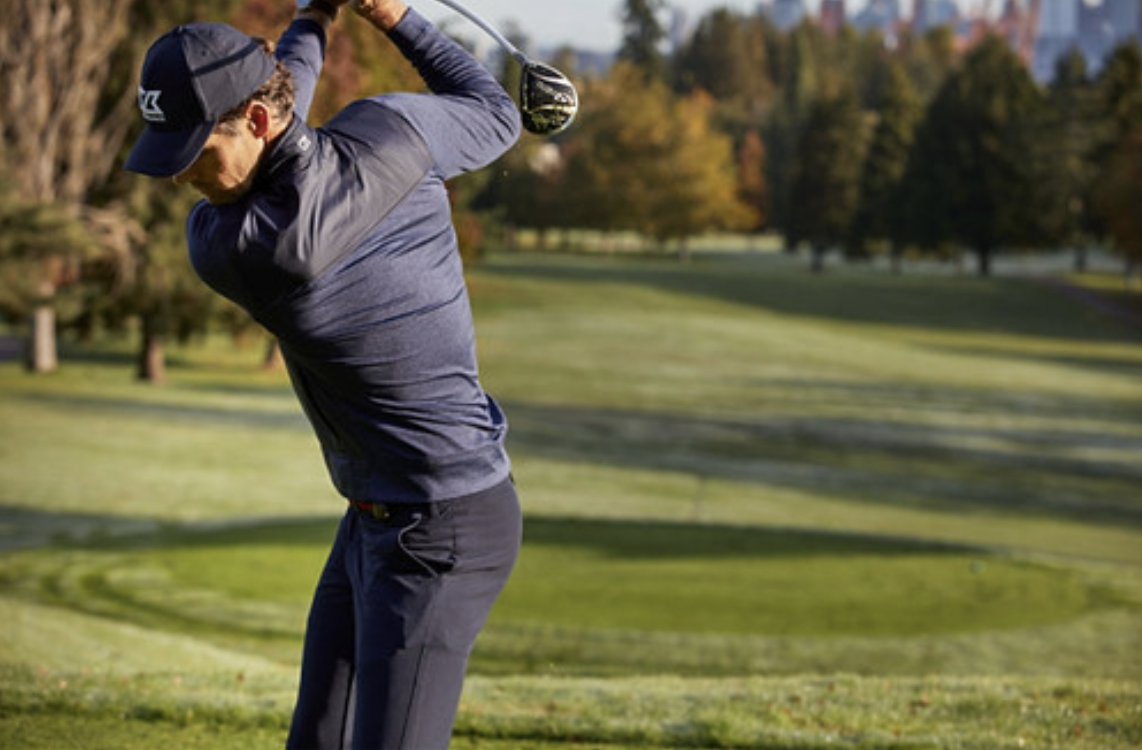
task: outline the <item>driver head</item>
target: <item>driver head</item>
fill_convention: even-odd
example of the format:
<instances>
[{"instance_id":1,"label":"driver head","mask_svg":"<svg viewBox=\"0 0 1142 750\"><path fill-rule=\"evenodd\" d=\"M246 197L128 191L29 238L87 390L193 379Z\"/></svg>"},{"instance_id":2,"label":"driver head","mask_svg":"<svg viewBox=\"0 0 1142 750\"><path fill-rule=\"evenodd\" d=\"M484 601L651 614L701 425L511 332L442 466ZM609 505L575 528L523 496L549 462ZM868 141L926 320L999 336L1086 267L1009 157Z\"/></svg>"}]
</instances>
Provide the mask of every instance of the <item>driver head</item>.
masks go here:
<instances>
[{"instance_id":1,"label":"driver head","mask_svg":"<svg viewBox=\"0 0 1142 750\"><path fill-rule=\"evenodd\" d=\"M550 135L560 132L570 126L578 111L578 96L573 84L559 71L543 63L528 62L522 69L520 83L520 107L523 125L529 132L540 135Z\"/></svg>"}]
</instances>

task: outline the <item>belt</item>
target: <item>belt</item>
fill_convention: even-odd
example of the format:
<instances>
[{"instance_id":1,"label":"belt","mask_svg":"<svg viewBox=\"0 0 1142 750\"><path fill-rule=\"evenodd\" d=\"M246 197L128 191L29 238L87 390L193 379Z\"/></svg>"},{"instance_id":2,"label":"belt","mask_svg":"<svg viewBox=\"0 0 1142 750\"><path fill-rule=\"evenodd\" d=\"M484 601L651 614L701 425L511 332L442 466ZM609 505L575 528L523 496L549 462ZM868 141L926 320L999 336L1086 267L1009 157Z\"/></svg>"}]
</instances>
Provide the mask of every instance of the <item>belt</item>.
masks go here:
<instances>
[{"instance_id":1,"label":"belt","mask_svg":"<svg viewBox=\"0 0 1142 750\"><path fill-rule=\"evenodd\" d=\"M350 499L348 501L350 506L360 512L380 520L387 520L392 514L392 506L384 503L374 503L358 501Z\"/></svg>"},{"instance_id":2,"label":"belt","mask_svg":"<svg viewBox=\"0 0 1142 750\"><path fill-rule=\"evenodd\" d=\"M386 503L361 501L352 499L347 499L349 506L359 512L380 520L388 520L399 514L419 515L428 518L434 518L446 513L448 508L470 499L477 499L483 495L497 491L502 486L514 484L514 480L507 478L499 485L487 490L448 500L427 502L394 502Z\"/></svg>"}]
</instances>

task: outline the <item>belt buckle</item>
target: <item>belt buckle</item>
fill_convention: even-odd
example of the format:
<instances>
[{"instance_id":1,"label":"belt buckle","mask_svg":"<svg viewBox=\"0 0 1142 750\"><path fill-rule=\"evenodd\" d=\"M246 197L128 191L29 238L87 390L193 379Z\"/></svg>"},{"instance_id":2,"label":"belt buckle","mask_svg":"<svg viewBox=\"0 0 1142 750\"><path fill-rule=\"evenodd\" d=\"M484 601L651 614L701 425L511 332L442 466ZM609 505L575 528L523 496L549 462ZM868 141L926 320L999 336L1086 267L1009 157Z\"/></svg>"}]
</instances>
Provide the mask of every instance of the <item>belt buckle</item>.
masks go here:
<instances>
[{"instance_id":1,"label":"belt buckle","mask_svg":"<svg viewBox=\"0 0 1142 750\"><path fill-rule=\"evenodd\" d=\"M349 503L360 513L369 515L378 520L384 521L389 519L391 515L391 510L389 506L383 503L374 503L352 500Z\"/></svg>"}]
</instances>

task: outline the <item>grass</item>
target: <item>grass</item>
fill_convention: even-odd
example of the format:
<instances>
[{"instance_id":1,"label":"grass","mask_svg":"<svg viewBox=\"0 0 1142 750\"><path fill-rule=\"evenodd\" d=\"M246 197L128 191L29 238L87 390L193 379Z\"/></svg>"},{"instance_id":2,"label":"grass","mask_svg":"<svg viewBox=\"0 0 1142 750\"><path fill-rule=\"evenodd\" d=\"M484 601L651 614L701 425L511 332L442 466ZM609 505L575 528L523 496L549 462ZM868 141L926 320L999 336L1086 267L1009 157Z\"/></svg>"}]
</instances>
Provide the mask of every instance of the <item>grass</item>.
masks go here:
<instances>
[{"instance_id":1,"label":"grass","mask_svg":"<svg viewBox=\"0 0 1142 750\"><path fill-rule=\"evenodd\" d=\"M779 255L704 253L686 265L666 260L501 256L471 273L485 382L509 413L513 459L528 518L521 564L477 647L453 745L461 750L628 750L657 747L1126 748L1142 746L1142 467L1142 334L1128 321L1050 285L1008 277L984 280L928 271L899 278L856 268L815 277ZM135 385L121 344L69 350L61 373L34 378L0 365L0 743L0 748L254 748L279 746L288 722L305 607L342 505L327 485L314 441L281 374L258 372L258 353L217 344L177 351L166 388Z\"/></svg>"}]
</instances>

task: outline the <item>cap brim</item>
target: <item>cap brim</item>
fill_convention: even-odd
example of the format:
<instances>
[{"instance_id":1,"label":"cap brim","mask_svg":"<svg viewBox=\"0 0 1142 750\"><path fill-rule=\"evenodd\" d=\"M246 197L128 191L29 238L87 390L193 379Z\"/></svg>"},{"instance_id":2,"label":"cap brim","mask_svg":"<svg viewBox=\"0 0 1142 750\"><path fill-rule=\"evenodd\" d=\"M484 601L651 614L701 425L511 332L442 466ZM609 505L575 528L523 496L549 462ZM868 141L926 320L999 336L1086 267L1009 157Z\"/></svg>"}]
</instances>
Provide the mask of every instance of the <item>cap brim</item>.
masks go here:
<instances>
[{"instance_id":1,"label":"cap brim","mask_svg":"<svg viewBox=\"0 0 1142 750\"><path fill-rule=\"evenodd\" d=\"M199 155L214 128L215 122L206 122L192 128L183 130L166 131L147 126L132 149L125 164L126 170L154 177L172 177L179 174L192 165Z\"/></svg>"}]
</instances>

